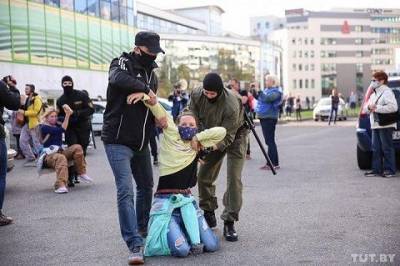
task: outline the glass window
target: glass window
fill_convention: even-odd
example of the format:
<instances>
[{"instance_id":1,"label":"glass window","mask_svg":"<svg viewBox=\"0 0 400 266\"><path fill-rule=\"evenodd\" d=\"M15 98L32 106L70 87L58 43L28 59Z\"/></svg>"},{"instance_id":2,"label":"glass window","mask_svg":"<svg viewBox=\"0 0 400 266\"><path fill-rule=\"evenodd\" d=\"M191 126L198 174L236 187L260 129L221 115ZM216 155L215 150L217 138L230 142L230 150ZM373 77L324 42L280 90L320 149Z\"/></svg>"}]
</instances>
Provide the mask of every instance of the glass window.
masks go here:
<instances>
[{"instance_id":1,"label":"glass window","mask_svg":"<svg viewBox=\"0 0 400 266\"><path fill-rule=\"evenodd\" d=\"M308 43L308 38L305 38L304 40L304 44L307 45Z\"/></svg>"},{"instance_id":2,"label":"glass window","mask_svg":"<svg viewBox=\"0 0 400 266\"><path fill-rule=\"evenodd\" d=\"M0 60L3 61L12 61L11 52L12 52L11 37L11 32L9 24L10 24L9 19L10 17L8 1L0 1L0 30L1 34L0 41Z\"/></svg>"},{"instance_id":3,"label":"glass window","mask_svg":"<svg viewBox=\"0 0 400 266\"><path fill-rule=\"evenodd\" d=\"M310 40L310 44L313 45L314 43L314 38L311 38Z\"/></svg>"},{"instance_id":4,"label":"glass window","mask_svg":"<svg viewBox=\"0 0 400 266\"><path fill-rule=\"evenodd\" d=\"M60 0L45 0L45 4L55 7L60 7Z\"/></svg>"},{"instance_id":5,"label":"glass window","mask_svg":"<svg viewBox=\"0 0 400 266\"><path fill-rule=\"evenodd\" d=\"M296 79L293 79L293 89L296 89L297 87L297 83Z\"/></svg>"},{"instance_id":6,"label":"glass window","mask_svg":"<svg viewBox=\"0 0 400 266\"><path fill-rule=\"evenodd\" d=\"M125 6L120 5L120 23L126 24L128 23L127 18L127 7Z\"/></svg>"},{"instance_id":7,"label":"glass window","mask_svg":"<svg viewBox=\"0 0 400 266\"><path fill-rule=\"evenodd\" d=\"M15 0L11 6L11 13L9 17L11 16L11 23L13 51L13 59L19 61L29 61L29 48L28 31L27 33L28 25L27 4L26 1Z\"/></svg>"},{"instance_id":8,"label":"glass window","mask_svg":"<svg viewBox=\"0 0 400 266\"><path fill-rule=\"evenodd\" d=\"M83 68L89 68L89 45L88 41L89 37L88 28L88 23L87 18L88 17L77 14L75 15L76 31L77 63L78 67Z\"/></svg>"},{"instance_id":9,"label":"glass window","mask_svg":"<svg viewBox=\"0 0 400 266\"><path fill-rule=\"evenodd\" d=\"M309 87L309 80L307 79L305 79L305 89L308 89Z\"/></svg>"},{"instance_id":10,"label":"glass window","mask_svg":"<svg viewBox=\"0 0 400 266\"><path fill-rule=\"evenodd\" d=\"M299 89L302 89L303 87L303 83L302 79L299 79Z\"/></svg>"},{"instance_id":11,"label":"glass window","mask_svg":"<svg viewBox=\"0 0 400 266\"><path fill-rule=\"evenodd\" d=\"M310 71L314 71L315 69L315 64L311 64L310 67Z\"/></svg>"},{"instance_id":12,"label":"glass window","mask_svg":"<svg viewBox=\"0 0 400 266\"><path fill-rule=\"evenodd\" d=\"M60 29L61 25L59 13L57 9L46 6L45 8L46 30L47 52L48 60L48 64L56 66L62 66L62 59L61 34Z\"/></svg>"},{"instance_id":13,"label":"glass window","mask_svg":"<svg viewBox=\"0 0 400 266\"><path fill-rule=\"evenodd\" d=\"M111 19L111 5L109 0L101 0L100 3L100 12L101 18L108 20Z\"/></svg>"},{"instance_id":14,"label":"glass window","mask_svg":"<svg viewBox=\"0 0 400 266\"><path fill-rule=\"evenodd\" d=\"M89 28L89 51L90 65L90 69L99 70L103 69L102 68L102 61L101 54L98 52L101 51L101 36L100 23L100 19L91 17L88 18Z\"/></svg>"},{"instance_id":15,"label":"glass window","mask_svg":"<svg viewBox=\"0 0 400 266\"><path fill-rule=\"evenodd\" d=\"M127 11L127 16L128 24L129 26L133 26L136 24L134 23L135 21L134 13L132 8L128 8Z\"/></svg>"},{"instance_id":16,"label":"glass window","mask_svg":"<svg viewBox=\"0 0 400 266\"><path fill-rule=\"evenodd\" d=\"M292 70L295 71L296 71L296 64L293 64L292 66Z\"/></svg>"},{"instance_id":17,"label":"glass window","mask_svg":"<svg viewBox=\"0 0 400 266\"><path fill-rule=\"evenodd\" d=\"M311 50L310 53L310 58L314 58L315 55L314 50Z\"/></svg>"},{"instance_id":18,"label":"glass window","mask_svg":"<svg viewBox=\"0 0 400 266\"><path fill-rule=\"evenodd\" d=\"M315 87L315 80L313 79L311 79L311 88L314 89Z\"/></svg>"},{"instance_id":19,"label":"glass window","mask_svg":"<svg viewBox=\"0 0 400 266\"><path fill-rule=\"evenodd\" d=\"M88 0L88 15L95 16L99 17L100 15L100 11L99 0Z\"/></svg>"},{"instance_id":20,"label":"glass window","mask_svg":"<svg viewBox=\"0 0 400 266\"><path fill-rule=\"evenodd\" d=\"M76 0L75 3L75 11L83 14L87 14L87 1L85 0Z\"/></svg>"},{"instance_id":21,"label":"glass window","mask_svg":"<svg viewBox=\"0 0 400 266\"><path fill-rule=\"evenodd\" d=\"M111 20L114 21L119 22L119 4L118 0L111 0Z\"/></svg>"},{"instance_id":22,"label":"glass window","mask_svg":"<svg viewBox=\"0 0 400 266\"><path fill-rule=\"evenodd\" d=\"M106 21L102 20L101 23L101 29L102 49L101 55L102 57L102 68L103 70L107 70L110 63L113 57L112 48L112 24L110 21Z\"/></svg>"},{"instance_id":23,"label":"glass window","mask_svg":"<svg viewBox=\"0 0 400 266\"><path fill-rule=\"evenodd\" d=\"M32 2L28 2L29 12L29 27L30 45L31 63L47 65L46 35L45 16L43 5L39 5Z\"/></svg>"},{"instance_id":24,"label":"glass window","mask_svg":"<svg viewBox=\"0 0 400 266\"><path fill-rule=\"evenodd\" d=\"M302 64L299 64L298 66L298 70L301 71L302 71Z\"/></svg>"},{"instance_id":25,"label":"glass window","mask_svg":"<svg viewBox=\"0 0 400 266\"><path fill-rule=\"evenodd\" d=\"M61 21L62 43L62 60L63 66L72 67L76 67L77 65L76 43L75 40L75 22L74 15L69 12L61 10Z\"/></svg>"},{"instance_id":26,"label":"glass window","mask_svg":"<svg viewBox=\"0 0 400 266\"><path fill-rule=\"evenodd\" d=\"M296 39L294 38L292 38L292 44L296 44Z\"/></svg>"},{"instance_id":27,"label":"glass window","mask_svg":"<svg viewBox=\"0 0 400 266\"><path fill-rule=\"evenodd\" d=\"M64 8L62 9L73 11L74 9L74 0L61 0L60 3L61 8Z\"/></svg>"},{"instance_id":28,"label":"glass window","mask_svg":"<svg viewBox=\"0 0 400 266\"><path fill-rule=\"evenodd\" d=\"M307 64L304 65L304 70L307 71L309 70L309 65Z\"/></svg>"}]
</instances>

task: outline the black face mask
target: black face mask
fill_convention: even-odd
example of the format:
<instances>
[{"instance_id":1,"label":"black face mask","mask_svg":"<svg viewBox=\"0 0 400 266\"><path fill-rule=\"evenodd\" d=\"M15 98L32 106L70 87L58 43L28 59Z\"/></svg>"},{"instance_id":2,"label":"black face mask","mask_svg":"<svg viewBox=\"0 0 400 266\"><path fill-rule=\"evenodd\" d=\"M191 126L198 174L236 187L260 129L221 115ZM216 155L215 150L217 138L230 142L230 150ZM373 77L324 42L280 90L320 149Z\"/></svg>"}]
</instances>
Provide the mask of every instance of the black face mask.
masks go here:
<instances>
[{"instance_id":1,"label":"black face mask","mask_svg":"<svg viewBox=\"0 0 400 266\"><path fill-rule=\"evenodd\" d=\"M141 50L141 55L137 54L136 53L136 57L140 64L144 67L149 67L153 64L157 57L157 56L150 55L146 53Z\"/></svg>"},{"instance_id":2,"label":"black face mask","mask_svg":"<svg viewBox=\"0 0 400 266\"><path fill-rule=\"evenodd\" d=\"M73 89L73 85L69 85L67 86L62 86L64 90L64 94L66 95L70 95L72 93Z\"/></svg>"}]
</instances>

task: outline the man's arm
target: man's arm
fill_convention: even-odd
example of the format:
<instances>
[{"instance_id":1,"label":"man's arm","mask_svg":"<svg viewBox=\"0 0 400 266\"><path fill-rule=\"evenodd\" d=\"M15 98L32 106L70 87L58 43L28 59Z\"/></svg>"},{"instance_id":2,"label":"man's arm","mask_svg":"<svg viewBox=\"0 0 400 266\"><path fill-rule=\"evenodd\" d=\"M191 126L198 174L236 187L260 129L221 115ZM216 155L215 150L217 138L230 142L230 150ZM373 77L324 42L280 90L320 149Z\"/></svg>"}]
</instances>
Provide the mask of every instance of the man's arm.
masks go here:
<instances>
[{"instance_id":1,"label":"man's arm","mask_svg":"<svg viewBox=\"0 0 400 266\"><path fill-rule=\"evenodd\" d=\"M259 91L258 95L258 99L257 100L264 102L272 102L276 100L280 97L280 92L275 91L273 92L267 92Z\"/></svg>"},{"instance_id":2,"label":"man's arm","mask_svg":"<svg viewBox=\"0 0 400 266\"><path fill-rule=\"evenodd\" d=\"M79 110L75 110L73 114L74 116L79 118L83 117L87 117L91 116L94 112L93 104L92 103L88 96L83 93L80 94L83 95L83 99L82 104L83 102L83 108Z\"/></svg>"},{"instance_id":3,"label":"man's arm","mask_svg":"<svg viewBox=\"0 0 400 266\"><path fill-rule=\"evenodd\" d=\"M120 57L113 60L110 66L109 73L109 82L111 86L116 88L120 90L122 94L128 95L137 92L142 92L148 94L150 89L146 84L139 80L129 75L126 64L127 59L123 57Z\"/></svg>"},{"instance_id":4,"label":"man's arm","mask_svg":"<svg viewBox=\"0 0 400 266\"><path fill-rule=\"evenodd\" d=\"M1 105L5 106L7 109L12 110L18 110L20 106L20 97L18 93L10 91L7 87L5 83L2 81L0 81L0 101Z\"/></svg>"},{"instance_id":5,"label":"man's arm","mask_svg":"<svg viewBox=\"0 0 400 266\"><path fill-rule=\"evenodd\" d=\"M223 151L231 144L232 144L235 138L238 128L238 124L239 116L240 112L236 111L237 112L230 112L230 115L225 116L221 124L221 127L224 127L226 130L226 135L224 139L216 145L218 149L218 150Z\"/></svg>"}]
</instances>

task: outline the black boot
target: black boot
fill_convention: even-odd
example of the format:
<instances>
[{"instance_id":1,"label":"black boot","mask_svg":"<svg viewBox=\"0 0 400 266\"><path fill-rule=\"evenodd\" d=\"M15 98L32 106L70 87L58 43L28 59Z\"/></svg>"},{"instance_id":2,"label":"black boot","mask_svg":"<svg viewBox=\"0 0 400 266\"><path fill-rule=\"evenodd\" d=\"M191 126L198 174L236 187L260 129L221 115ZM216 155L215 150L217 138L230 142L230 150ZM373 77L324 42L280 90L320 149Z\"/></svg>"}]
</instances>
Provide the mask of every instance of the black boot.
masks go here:
<instances>
[{"instance_id":1,"label":"black boot","mask_svg":"<svg viewBox=\"0 0 400 266\"><path fill-rule=\"evenodd\" d=\"M215 228L217 225L217 223L214 211L204 211L204 217L207 223L210 228Z\"/></svg>"},{"instance_id":2,"label":"black boot","mask_svg":"<svg viewBox=\"0 0 400 266\"><path fill-rule=\"evenodd\" d=\"M227 241L233 242L238 241L238 236L236 231L234 227L234 222L225 221L224 224L224 231L223 233L226 240Z\"/></svg>"}]
</instances>

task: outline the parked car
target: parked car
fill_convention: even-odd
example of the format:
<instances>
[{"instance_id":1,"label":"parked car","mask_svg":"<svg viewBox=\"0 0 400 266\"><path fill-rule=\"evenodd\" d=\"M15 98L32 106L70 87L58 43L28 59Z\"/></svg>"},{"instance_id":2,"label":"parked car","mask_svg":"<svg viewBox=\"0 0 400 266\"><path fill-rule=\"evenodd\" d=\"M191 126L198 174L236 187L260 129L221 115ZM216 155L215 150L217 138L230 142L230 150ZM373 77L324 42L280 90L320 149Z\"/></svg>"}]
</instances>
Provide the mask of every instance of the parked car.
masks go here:
<instances>
[{"instance_id":1,"label":"parked car","mask_svg":"<svg viewBox=\"0 0 400 266\"><path fill-rule=\"evenodd\" d=\"M359 115L357 128L356 132L357 138L357 159L358 167L363 170L371 168L372 158L372 147L371 126L369 116L369 114L363 111L364 107L368 102L370 96L373 90L370 88L368 88L363 101ZM397 123L397 130L393 132L393 142L396 152L396 157L399 157L400 145L400 120ZM389 78L388 85L392 90L397 91L396 94L400 92L400 76L395 78Z\"/></svg>"},{"instance_id":2,"label":"parked car","mask_svg":"<svg viewBox=\"0 0 400 266\"><path fill-rule=\"evenodd\" d=\"M95 110L93 115L92 118L92 124L93 132L96 134L101 134L102 129L103 125L103 116L105 109L106 105L106 101L94 101L93 104ZM167 112L171 114L172 107L172 103L167 100L168 99L162 98L157 98L159 102L164 108Z\"/></svg>"},{"instance_id":3,"label":"parked car","mask_svg":"<svg viewBox=\"0 0 400 266\"><path fill-rule=\"evenodd\" d=\"M16 156L17 152L13 149L10 148L10 136L9 131L7 127L5 127L6 137L7 156L7 172L11 171L14 167L15 166L14 161L14 157Z\"/></svg>"},{"instance_id":4,"label":"parked car","mask_svg":"<svg viewBox=\"0 0 400 266\"><path fill-rule=\"evenodd\" d=\"M314 121L320 121L318 120L324 121L325 119L329 119L330 114L331 110L331 98L329 97L324 97L326 98L321 98L316 105L313 111L313 117ZM343 99L340 98L340 100L337 115L337 119L340 120L346 120L347 118L347 114L348 112L346 104Z\"/></svg>"}]
</instances>

